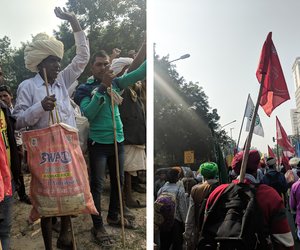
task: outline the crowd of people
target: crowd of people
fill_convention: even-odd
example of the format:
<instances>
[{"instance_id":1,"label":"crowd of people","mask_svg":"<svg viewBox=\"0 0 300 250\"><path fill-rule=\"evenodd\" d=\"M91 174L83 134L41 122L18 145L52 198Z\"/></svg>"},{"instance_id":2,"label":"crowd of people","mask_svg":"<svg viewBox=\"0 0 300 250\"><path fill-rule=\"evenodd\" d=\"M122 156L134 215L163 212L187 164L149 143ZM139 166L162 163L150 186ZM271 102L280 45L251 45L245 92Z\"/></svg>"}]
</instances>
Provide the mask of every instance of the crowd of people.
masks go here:
<instances>
[{"instance_id":1,"label":"crowd of people","mask_svg":"<svg viewBox=\"0 0 300 250\"><path fill-rule=\"evenodd\" d=\"M9 182L3 189L4 193L0 203L0 238L2 249L8 250L10 245L10 234L12 223L12 194L17 190L21 201L31 204L29 196L25 192L24 180L21 171L21 162L26 160L26 152L22 146L21 135L23 131L42 129L50 126L50 113L56 112L57 116L52 117L52 123L61 122L76 128L76 121L68 90L83 72L88 65L92 74L85 82L79 85L74 94L74 100L81 110L83 115L89 119L88 149L90 188L94 203L99 215L91 215L93 225L91 233L95 241L101 246L111 246L114 242L114 237L108 233L104 227L102 215L101 196L106 175L106 169L108 169L110 184L110 200L108 208L107 223L113 226L122 227L118 184L120 180L121 190L127 194L122 196L125 228L134 229L135 225L134 221L135 217L129 208L146 207L134 198L131 189L131 176L137 176L137 172L146 170L146 157L145 153L146 137L145 107L146 47L145 41L137 53L132 49L127 57L120 57L121 50L115 49L110 57L105 51L101 50L90 57L90 49L86 36L73 12L69 12L58 7L54 11L57 17L70 23L73 31L76 49L76 55L69 64L63 70L61 66L64 50L63 43L54 38L42 33L35 36L30 44L26 46L24 53L25 67L32 72L36 73L34 77L25 80L18 85L15 104L13 108L13 96L5 81L2 70L0 70L0 119L1 129L0 144L2 152L6 152L1 159L5 164L1 164L2 172L3 168L8 172ZM73 244L70 223L72 214L60 217L60 224L59 235L56 246L60 249L73 249ZM52 232L53 224L57 221L57 217L41 217L41 226L45 249L52 250ZM116 173L119 166L119 181ZM114 149L117 142L117 150Z\"/></svg>"},{"instance_id":2,"label":"crowd of people","mask_svg":"<svg viewBox=\"0 0 300 250\"><path fill-rule=\"evenodd\" d=\"M34 77L25 80L18 85L15 104L11 90L5 83L5 78L0 66L0 125L1 172L2 180L0 188L0 238L2 250L10 249L10 234L12 223L13 192L17 191L20 201L31 204L30 195L26 194L22 166L28 156L22 145L22 131L43 129L50 125L50 112L55 111L59 116L53 116L53 122L61 122L76 128L74 109L70 101L69 89L88 66L92 75L83 83L79 84L74 93L74 100L89 122L89 132L87 143L89 166L90 189L98 215L91 215L92 225L91 234L95 242L104 247L111 247L114 243L114 237L108 233L104 225L101 203L105 178L108 169L110 184L110 196L106 221L108 225L136 229L135 216L129 208L141 208L147 206L133 197L132 189L134 182L138 191L145 192L135 181L139 171L146 171L146 106L145 101L146 77L146 41L137 52L131 50L126 57L120 57L121 50L115 48L111 56L102 49L91 56L87 39L74 13L58 8L54 8L57 17L70 23L74 34L76 54L68 66L61 70L61 62L64 51L63 43L43 33L37 35L26 47L24 53L25 66L30 71L36 73ZM209 249L212 239L207 239L206 222L220 198L240 183L240 173L244 152L234 155L229 174L229 183L223 184L219 183L219 166L213 162L206 162L201 164L196 174L188 168L174 167L157 171L159 178L154 185L154 200L167 193L172 195L175 201L174 220L169 228L159 228L154 233L156 245L161 249ZM263 161L257 150L250 150L243 183L254 189L257 208L262 217L263 238L257 245L257 249L294 249L294 241L300 239L300 159L294 163L293 168L290 172L285 168L279 168L275 158L270 157ZM60 216L59 236L56 244L59 249L72 249L74 244L70 229L71 215ZM53 224L58 221L56 217L41 217L41 227L45 250L52 250L52 234ZM292 235L286 212L288 210L293 213L297 232L295 240ZM121 216L120 207L123 207L124 217ZM120 182L122 195L118 195Z\"/></svg>"},{"instance_id":3,"label":"crowd of people","mask_svg":"<svg viewBox=\"0 0 300 250\"><path fill-rule=\"evenodd\" d=\"M155 227L154 239L157 249L237 249L294 249L294 241L300 241L300 183L299 179L300 173L300 158L291 158L289 167L280 166L274 157L262 158L258 150L250 150L247 163L245 176L242 183L240 183L240 173L244 151L238 152L233 158L228 175L228 183L220 183L218 165L213 162L206 162L201 164L198 170L191 175L192 171L185 171L177 167L157 169L156 173L157 179L154 185L154 199L161 202L160 206L154 206L154 216L160 217L157 207L161 208L165 205L160 198L161 194L172 193L175 198L176 209L174 222L169 228ZM255 242L256 247L251 246L251 239L242 248L234 245L233 241L226 238L231 230L240 226L236 215L223 214L219 211L226 211L231 205L233 210L236 197L230 192L237 187L244 190L244 183L248 191L254 190L254 194L257 214L261 216L256 223L261 228L259 242ZM255 226L249 220L245 219L243 231ZM290 226L286 213L291 213L295 224ZM245 216L248 207L244 207L241 216ZM295 227L297 232L294 238L291 229ZM247 205L246 201L239 196L238 200ZM226 235L220 225L226 226ZM193 176L189 179L183 176ZM218 224L213 230L214 223ZM189 180L189 186L185 183ZM222 218L218 220L218 216Z\"/></svg>"}]
</instances>

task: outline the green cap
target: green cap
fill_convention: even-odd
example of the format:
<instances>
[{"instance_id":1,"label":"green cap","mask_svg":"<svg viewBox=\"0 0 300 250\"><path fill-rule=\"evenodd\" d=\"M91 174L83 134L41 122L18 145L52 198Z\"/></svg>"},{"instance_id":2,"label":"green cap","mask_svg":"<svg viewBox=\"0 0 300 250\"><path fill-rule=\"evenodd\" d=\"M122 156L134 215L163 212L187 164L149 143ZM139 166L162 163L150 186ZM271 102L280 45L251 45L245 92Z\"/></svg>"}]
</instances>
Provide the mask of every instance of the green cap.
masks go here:
<instances>
[{"instance_id":1,"label":"green cap","mask_svg":"<svg viewBox=\"0 0 300 250\"><path fill-rule=\"evenodd\" d=\"M213 179L217 177L218 173L218 165L216 163L212 162L206 162L202 164L201 164L199 168L199 171L202 176L206 179Z\"/></svg>"}]
</instances>

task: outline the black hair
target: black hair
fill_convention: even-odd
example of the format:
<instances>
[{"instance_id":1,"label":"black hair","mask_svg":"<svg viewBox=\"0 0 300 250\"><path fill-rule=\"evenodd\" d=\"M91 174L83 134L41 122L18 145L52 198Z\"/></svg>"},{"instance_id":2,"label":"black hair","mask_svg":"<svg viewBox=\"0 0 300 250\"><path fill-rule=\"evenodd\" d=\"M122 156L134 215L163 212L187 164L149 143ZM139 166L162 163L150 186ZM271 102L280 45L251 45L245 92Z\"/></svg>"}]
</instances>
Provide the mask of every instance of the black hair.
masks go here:
<instances>
[{"instance_id":1,"label":"black hair","mask_svg":"<svg viewBox=\"0 0 300 250\"><path fill-rule=\"evenodd\" d=\"M9 87L10 86L4 85L0 85L0 92L5 91L11 96L12 96L12 93Z\"/></svg>"},{"instance_id":2,"label":"black hair","mask_svg":"<svg viewBox=\"0 0 300 250\"><path fill-rule=\"evenodd\" d=\"M170 169L169 171L168 169L166 180L171 183L176 183L179 179L179 174L178 170L174 169Z\"/></svg>"},{"instance_id":3,"label":"black hair","mask_svg":"<svg viewBox=\"0 0 300 250\"><path fill-rule=\"evenodd\" d=\"M105 52L107 51L101 50L93 54L90 60L90 63L93 64L94 64L95 61L97 57L109 57L109 55Z\"/></svg>"}]
</instances>

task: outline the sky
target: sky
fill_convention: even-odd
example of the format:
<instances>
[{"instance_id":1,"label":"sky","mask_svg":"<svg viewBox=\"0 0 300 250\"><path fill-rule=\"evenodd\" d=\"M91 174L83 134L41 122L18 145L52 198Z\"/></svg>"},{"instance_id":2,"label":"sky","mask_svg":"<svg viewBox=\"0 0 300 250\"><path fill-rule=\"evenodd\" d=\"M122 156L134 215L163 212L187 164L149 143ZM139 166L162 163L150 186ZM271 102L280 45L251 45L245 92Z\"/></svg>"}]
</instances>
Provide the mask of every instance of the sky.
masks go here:
<instances>
[{"instance_id":1,"label":"sky","mask_svg":"<svg viewBox=\"0 0 300 250\"><path fill-rule=\"evenodd\" d=\"M291 99L278 107L272 114L269 119L260 107L259 113L265 134L264 138L254 135L251 144L263 152L267 152L267 145L274 146L272 139L275 134L275 117L277 116L288 134L292 133L290 114L290 109L295 107L295 88L292 76L292 66L296 57L300 56L300 42L299 19L300 1L292 0L283 2L279 0L253 0L249 1L233 0L220 1L214 0L148 0L148 45L155 41L157 53L162 56L169 55L171 60L179 57L184 54L189 53L192 57L174 62L180 75L188 81L199 82L208 97L210 106L217 109L220 116L220 124L224 125L232 121L238 120L224 128L233 139L237 140L241 125L247 97L249 92L254 102L256 102L259 86L255 74L261 49L269 31L273 31L273 40L280 59L287 83ZM0 38L6 35L10 38L13 47L19 47L22 42L30 41L32 36L40 32L51 34L63 21L57 18L53 11L55 6L65 6L66 0L28 0L24 1L14 0L1 0L0 6L2 10L0 18ZM148 72L148 83L151 79L153 66L149 65ZM241 138L241 144L246 139L245 122Z\"/></svg>"},{"instance_id":2,"label":"sky","mask_svg":"<svg viewBox=\"0 0 300 250\"><path fill-rule=\"evenodd\" d=\"M0 39L7 35L11 40L11 45L17 48L21 46L21 42L31 41L32 37L41 32L45 32L50 35L53 35L53 30L58 29L58 25L60 25L63 21L55 16L54 11L54 7L65 7L66 0L25 0L27 1L19 0L1 0L0 3L1 14L0 17Z\"/></svg>"},{"instance_id":3,"label":"sky","mask_svg":"<svg viewBox=\"0 0 300 250\"><path fill-rule=\"evenodd\" d=\"M187 53L191 54L190 58L174 62L178 73L188 81L198 82L208 97L209 105L213 108L217 108L221 126L236 120L238 120L224 128L233 139L237 141L246 104L248 94L250 94L254 103L256 103L259 89L259 84L255 75L262 47L267 35L271 30L273 41L278 53L289 91L291 99L285 102L275 109L269 118L260 107L258 111L264 130L264 138L253 134L252 145L263 153L267 153L267 145L275 146L271 138L276 136L276 115L287 133L291 135L292 131L290 109L295 108L295 87L292 74L292 67L296 57L300 57L300 1L292 0L287 1L275 0L253 0L249 1L233 0L220 1L214 0L151 0L151 9L155 11L150 27L151 38L156 45L156 51L158 55L163 56L169 55L171 61ZM240 147L244 144L247 134L245 130L246 124L245 120L241 136Z\"/></svg>"}]
</instances>

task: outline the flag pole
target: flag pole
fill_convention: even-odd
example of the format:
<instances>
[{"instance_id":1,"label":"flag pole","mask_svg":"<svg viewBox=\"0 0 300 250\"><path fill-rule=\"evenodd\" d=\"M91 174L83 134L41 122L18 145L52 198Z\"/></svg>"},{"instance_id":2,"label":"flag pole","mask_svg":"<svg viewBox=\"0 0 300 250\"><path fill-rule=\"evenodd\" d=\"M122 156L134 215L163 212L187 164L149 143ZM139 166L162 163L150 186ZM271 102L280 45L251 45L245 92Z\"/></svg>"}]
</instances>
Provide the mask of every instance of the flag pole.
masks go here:
<instances>
[{"instance_id":1,"label":"flag pole","mask_svg":"<svg viewBox=\"0 0 300 250\"><path fill-rule=\"evenodd\" d=\"M260 103L260 101L262 93L265 77L265 74L262 74L262 78L261 80L260 87L256 104L253 114L252 118L249 132L248 137L246 141L246 145L243 157L240 173L240 182L242 183L244 180L245 175L246 171L246 167L248 159L250 148L251 142L255 124L256 119L255 119L257 114Z\"/></svg>"},{"instance_id":2,"label":"flag pole","mask_svg":"<svg viewBox=\"0 0 300 250\"><path fill-rule=\"evenodd\" d=\"M276 142L277 156L277 166L279 166L279 150L278 141L276 137Z\"/></svg>"},{"instance_id":3,"label":"flag pole","mask_svg":"<svg viewBox=\"0 0 300 250\"><path fill-rule=\"evenodd\" d=\"M242 123L240 128L239 135L237 143L237 151L238 151L240 139L241 133L243 126L245 116L247 108L248 102L248 100L250 96L250 94L248 94L248 96L244 112L242 120Z\"/></svg>"},{"instance_id":4,"label":"flag pole","mask_svg":"<svg viewBox=\"0 0 300 250\"><path fill-rule=\"evenodd\" d=\"M276 163L277 161L277 166L279 166L279 149L277 135L277 120L276 123L276 148L277 154L276 152L277 159Z\"/></svg>"}]
</instances>

